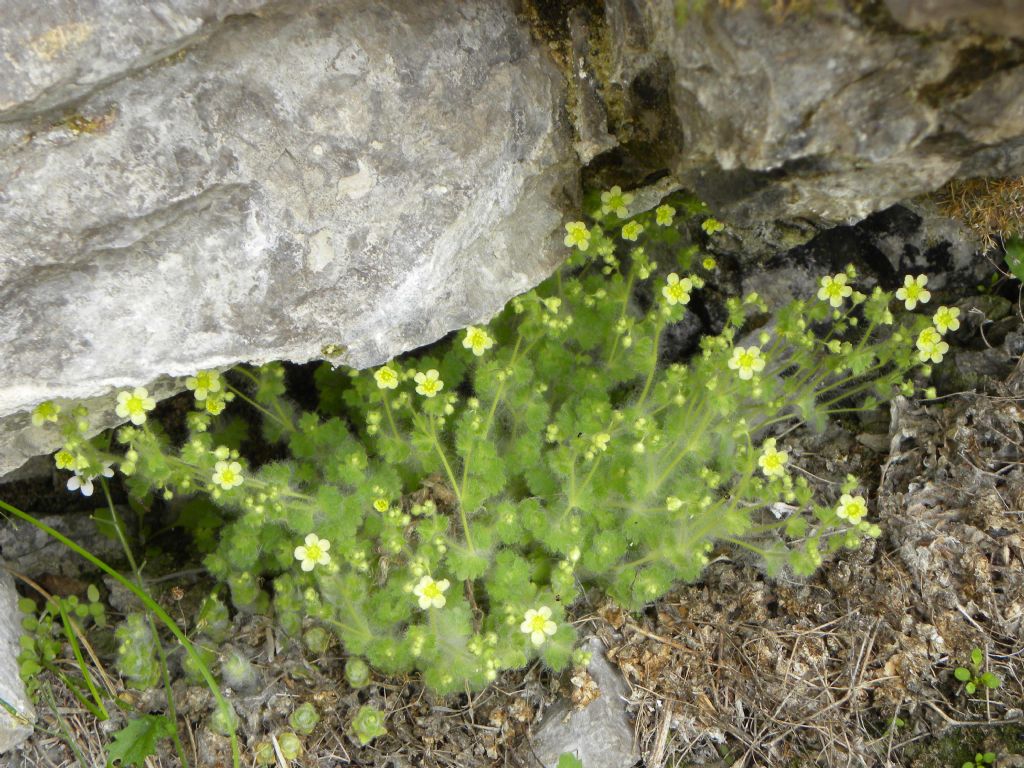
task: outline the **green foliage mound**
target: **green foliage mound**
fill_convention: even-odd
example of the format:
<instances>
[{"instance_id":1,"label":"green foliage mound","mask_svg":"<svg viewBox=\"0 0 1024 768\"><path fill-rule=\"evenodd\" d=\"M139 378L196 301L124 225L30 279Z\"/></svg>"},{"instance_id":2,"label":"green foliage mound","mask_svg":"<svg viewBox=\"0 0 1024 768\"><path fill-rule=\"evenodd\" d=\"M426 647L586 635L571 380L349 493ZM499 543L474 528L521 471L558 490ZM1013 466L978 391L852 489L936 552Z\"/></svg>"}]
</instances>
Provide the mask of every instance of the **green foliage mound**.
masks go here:
<instances>
[{"instance_id":1,"label":"green foliage mound","mask_svg":"<svg viewBox=\"0 0 1024 768\"><path fill-rule=\"evenodd\" d=\"M470 327L447 344L363 372L324 365L315 376L320 406L303 413L287 393L281 364L239 369L225 376L206 370L187 381L197 398L186 441L178 447L145 415L154 405L143 388L119 394L118 412L133 423L118 432L123 456L82 439L88 415L76 408L67 419L53 403L37 412L39 420L60 422L68 442L57 458L81 492L117 464L135 495L190 496L180 523L192 530L211 574L228 586L235 610L272 613L283 631L325 648L325 630L338 636L349 656L348 674L364 684L371 667L387 674L417 672L440 693L482 687L504 669L519 667L538 657L557 671L574 659L576 634L565 613L584 588L597 590L633 610L657 598L678 582L697 580L715 546L744 547L757 555L771 574L787 567L799 574L811 573L828 553L880 533L850 477L839 500L817 501L781 443L782 432L800 421L819 427L834 414L873 408L896 391L913 392L911 369L942 358L944 327L919 314L893 318L897 297L910 308L928 300L924 277L910 278L898 294L855 291L853 269L821 279L821 291L772 313L757 294L725 300L728 318L720 335L703 339L691 361L664 365L659 357L666 331L683 321L690 303L718 267L680 234L701 206L683 197L626 220L631 196L615 188L589 201L589 221L566 224L567 263L539 288L516 298L486 327ZM225 405L244 398L263 415L263 438L288 458L252 466L243 455L244 425ZM723 226L706 216L700 228L711 237Z\"/></svg>"}]
</instances>

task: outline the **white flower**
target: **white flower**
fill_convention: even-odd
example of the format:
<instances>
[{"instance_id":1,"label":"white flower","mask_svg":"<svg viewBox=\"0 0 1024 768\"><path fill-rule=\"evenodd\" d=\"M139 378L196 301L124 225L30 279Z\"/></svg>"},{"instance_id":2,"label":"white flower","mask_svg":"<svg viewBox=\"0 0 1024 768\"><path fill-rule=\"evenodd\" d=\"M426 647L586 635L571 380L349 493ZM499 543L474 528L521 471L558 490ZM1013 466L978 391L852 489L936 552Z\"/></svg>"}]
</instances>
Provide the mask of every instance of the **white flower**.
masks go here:
<instances>
[{"instance_id":1,"label":"white flower","mask_svg":"<svg viewBox=\"0 0 1024 768\"><path fill-rule=\"evenodd\" d=\"M424 575L413 589L413 593L418 599L418 603L421 608L425 610L431 607L438 608L442 608L446 603L446 599L443 593L450 587L450 583L447 579L443 579L436 581L428 575Z\"/></svg>"},{"instance_id":2,"label":"white flower","mask_svg":"<svg viewBox=\"0 0 1024 768\"><path fill-rule=\"evenodd\" d=\"M324 539L320 539L316 534L310 533L305 538L305 545L297 546L294 551L294 557L301 562L301 569L307 572L312 571L316 565L326 565L330 563L331 559L328 553L330 542Z\"/></svg>"},{"instance_id":3,"label":"white flower","mask_svg":"<svg viewBox=\"0 0 1024 768\"><path fill-rule=\"evenodd\" d=\"M557 627L556 623L550 619L552 612L547 606L541 606L538 610L530 609L525 612L524 619L520 627L521 631L529 635L534 646L541 646L548 636L555 634Z\"/></svg>"},{"instance_id":4,"label":"white flower","mask_svg":"<svg viewBox=\"0 0 1024 768\"><path fill-rule=\"evenodd\" d=\"M82 493L82 495L88 497L92 495L94 491L93 480L99 475L83 475L77 469L74 475L67 482L67 489L72 492L78 490ZM114 472L111 466L111 462L105 462L100 474L107 479L114 476Z\"/></svg>"}]
</instances>

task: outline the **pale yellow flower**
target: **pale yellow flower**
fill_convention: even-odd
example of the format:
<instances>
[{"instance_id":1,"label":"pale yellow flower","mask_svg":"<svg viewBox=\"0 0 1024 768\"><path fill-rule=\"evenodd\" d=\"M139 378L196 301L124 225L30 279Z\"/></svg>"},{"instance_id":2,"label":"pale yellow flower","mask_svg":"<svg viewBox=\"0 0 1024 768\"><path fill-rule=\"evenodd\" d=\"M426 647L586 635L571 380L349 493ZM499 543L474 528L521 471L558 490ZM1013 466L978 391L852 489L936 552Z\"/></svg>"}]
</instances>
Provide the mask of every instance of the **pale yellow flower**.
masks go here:
<instances>
[{"instance_id":1,"label":"pale yellow flower","mask_svg":"<svg viewBox=\"0 0 1024 768\"><path fill-rule=\"evenodd\" d=\"M905 276L904 286L897 290L896 295L897 299L904 301L907 310L913 310L918 303L924 304L928 302L931 296L924 286L928 283L928 277L922 274L917 276L916 278L909 275Z\"/></svg>"},{"instance_id":2,"label":"pale yellow flower","mask_svg":"<svg viewBox=\"0 0 1024 768\"><path fill-rule=\"evenodd\" d=\"M431 369L425 372L417 372L414 377L416 384L416 392L421 395L431 398L441 391L444 385L443 381L439 377L439 372L435 369Z\"/></svg>"},{"instance_id":3,"label":"pale yellow flower","mask_svg":"<svg viewBox=\"0 0 1024 768\"><path fill-rule=\"evenodd\" d=\"M667 277L666 284L662 289L662 293L669 305L683 304L684 305L688 303L690 299L690 294L693 288L693 281L689 278L680 278L677 273L672 273Z\"/></svg>"},{"instance_id":4,"label":"pale yellow flower","mask_svg":"<svg viewBox=\"0 0 1024 768\"><path fill-rule=\"evenodd\" d=\"M466 327L466 334L463 340L463 346L468 349L471 349L475 356L482 356L486 350L490 349L494 344L493 338L483 329L472 326Z\"/></svg>"},{"instance_id":5,"label":"pale yellow flower","mask_svg":"<svg viewBox=\"0 0 1024 768\"><path fill-rule=\"evenodd\" d=\"M201 370L193 377L188 377L185 383L187 389L194 391L194 396L197 401L202 401L206 399L210 393L215 393L221 391L221 384L219 372L212 370Z\"/></svg>"},{"instance_id":6,"label":"pale yellow flower","mask_svg":"<svg viewBox=\"0 0 1024 768\"><path fill-rule=\"evenodd\" d=\"M425 610L431 607L438 608L442 608L446 603L446 599L444 593L450 587L450 583L447 579L443 579L436 581L429 575L424 575L413 589L413 593L418 599L418 603L421 608Z\"/></svg>"},{"instance_id":7,"label":"pale yellow flower","mask_svg":"<svg viewBox=\"0 0 1024 768\"><path fill-rule=\"evenodd\" d=\"M930 326L921 331L916 342L916 346L919 351L919 359L923 362L929 362L937 364L942 361L943 357L949 350L949 345L943 340L938 330Z\"/></svg>"},{"instance_id":8,"label":"pale yellow flower","mask_svg":"<svg viewBox=\"0 0 1024 768\"><path fill-rule=\"evenodd\" d=\"M709 236L713 236L718 232L724 230L724 224L721 222L713 218L708 218L702 222L701 227Z\"/></svg>"},{"instance_id":9,"label":"pale yellow flower","mask_svg":"<svg viewBox=\"0 0 1024 768\"><path fill-rule=\"evenodd\" d=\"M623 239L635 242L644 229L643 225L636 221L631 221L622 227L621 234Z\"/></svg>"},{"instance_id":10,"label":"pale yellow flower","mask_svg":"<svg viewBox=\"0 0 1024 768\"><path fill-rule=\"evenodd\" d=\"M728 368L738 371L739 378L745 380L749 380L753 378L754 374L763 370L765 366L765 361L761 356L761 351L759 347L753 346L747 348L737 347L733 350L732 358L728 361Z\"/></svg>"},{"instance_id":11,"label":"pale yellow flower","mask_svg":"<svg viewBox=\"0 0 1024 768\"><path fill-rule=\"evenodd\" d=\"M656 223L661 226L671 226L676 212L675 208L667 204L663 204L656 209Z\"/></svg>"},{"instance_id":12,"label":"pale yellow flower","mask_svg":"<svg viewBox=\"0 0 1024 768\"><path fill-rule=\"evenodd\" d=\"M837 308L842 305L844 299L852 295L853 291L852 287L847 284L847 275L839 273L833 276L826 276L821 279L821 286L818 292L817 297L821 300L827 300L833 308Z\"/></svg>"},{"instance_id":13,"label":"pale yellow flower","mask_svg":"<svg viewBox=\"0 0 1024 768\"><path fill-rule=\"evenodd\" d=\"M74 455L65 449L62 449L55 454L55 462L58 469L72 469L76 463Z\"/></svg>"},{"instance_id":14,"label":"pale yellow flower","mask_svg":"<svg viewBox=\"0 0 1024 768\"><path fill-rule=\"evenodd\" d=\"M788 459L788 453L784 451L778 451L775 447L777 441L773 438L769 438L764 442L763 451L758 461L760 467L763 473L768 477L775 476L784 476L786 471L785 466Z\"/></svg>"},{"instance_id":15,"label":"pale yellow flower","mask_svg":"<svg viewBox=\"0 0 1024 768\"><path fill-rule=\"evenodd\" d=\"M859 523L867 514L868 511L865 499L861 496L852 496L849 494L842 494L839 505L836 511L838 517L846 520L855 525Z\"/></svg>"},{"instance_id":16,"label":"pale yellow flower","mask_svg":"<svg viewBox=\"0 0 1024 768\"><path fill-rule=\"evenodd\" d=\"M543 644L547 637L553 635L557 630L557 624L551 619L552 611L546 606L542 606L538 609L530 609L525 612L524 619L520 627L521 631L529 635L534 646L539 646Z\"/></svg>"},{"instance_id":17,"label":"pale yellow flower","mask_svg":"<svg viewBox=\"0 0 1024 768\"><path fill-rule=\"evenodd\" d=\"M581 251L586 251L590 245L591 234L584 222L580 221L566 223L565 228L567 233L564 239L564 244L568 247L576 247Z\"/></svg>"},{"instance_id":18,"label":"pale yellow flower","mask_svg":"<svg viewBox=\"0 0 1024 768\"><path fill-rule=\"evenodd\" d=\"M620 186L616 185L607 191L601 193L601 213L604 215L614 212L620 218L626 218L628 215L628 206L633 202L633 195L629 193L623 193Z\"/></svg>"},{"instance_id":19,"label":"pale yellow flower","mask_svg":"<svg viewBox=\"0 0 1024 768\"><path fill-rule=\"evenodd\" d=\"M45 401L36 406L32 413L31 419L34 426L41 426L48 422L56 422L61 411L61 407L52 401Z\"/></svg>"},{"instance_id":20,"label":"pale yellow flower","mask_svg":"<svg viewBox=\"0 0 1024 768\"><path fill-rule=\"evenodd\" d=\"M374 372L374 377L376 381L378 388L383 389L396 389L399 383L399 377L396 371L387 364Z\"/></svg>"},{"instance_id":21,"label":"pale yellow flower","mask_svg":"<svg viewBox=\"0 0 1024 768\"><path fill-rule=\"evenodd\" d=\"M294 557L301 562L301 569L307 572L312 571L316 565L326 565L330 563L331 559L328 551L331 547L329 540L321 539L314 533L309 533L304 540L304 545L297 546L294 550Z\"/></svg>"},{"instance_id":22,"label":"pale yellow flower","mask_svg":"<svg viewBox=\"0 0 1024 768\"><path fill-rule=\"evenodd\" d=\"M153 410L156 405L155 400L149 396L148 390L143 387L138 387L131 391L123 391L118 393L115 412L119 417L128 419L136 426L143 424L147 418L147 412Z\"/></svg>"},{"instance_id":23,"label":"pale yellow flower","mask_svg":"<svg viewBox=\"0 0 1024 768\"><path fill-rule=\"evenodd\" d=\"M224 490L229 490L243 483L242 468L238 461L221 461L216 462L212 479L213 483L219 486Z\"/></svg>"},{"instance_id":24,"label":"pale yellow flower","mask_svg":"<svg viewBox=\"0 0 1024 768\"><path fill-rule=\"evenodd\" d=\"M939 333L944 335L948 331L955 331L959 329L960 325L958 318L960 314L960 309L955 307L940 306L938 310L933 317L933 322Z\"/></svg>"}]
</instances>

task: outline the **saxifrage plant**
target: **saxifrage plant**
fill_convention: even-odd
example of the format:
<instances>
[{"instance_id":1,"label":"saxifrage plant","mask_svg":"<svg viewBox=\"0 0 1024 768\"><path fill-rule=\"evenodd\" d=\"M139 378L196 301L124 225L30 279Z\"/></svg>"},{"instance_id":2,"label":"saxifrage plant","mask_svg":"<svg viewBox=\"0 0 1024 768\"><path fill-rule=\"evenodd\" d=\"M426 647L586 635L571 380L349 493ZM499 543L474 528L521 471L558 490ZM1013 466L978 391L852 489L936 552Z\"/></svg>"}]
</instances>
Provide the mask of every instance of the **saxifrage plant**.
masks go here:
<instances>
[{"instance_id":1,"label":"saxifrage plant","mask_svg":"<svg viewBox=\"0 0 1024 768\"><path fill-rule=\"evenodd\" d=\"M576 636L566 611L583 589L593 588L636 609L683 581L697 580L716 546L742 547L756 553L771 574L787 566L799 575L811 573L827 553L879 534L855 478L847 478L838 500L818 500L782 441L784 429L803 421L818 429L830 416L873 408L897 392L913 393L912 370L939 362L949 348L942 335L958 326L958 310L942 307L934 317L893 314L899 300L910 310L929 301L925 276L909 277L897 293L856 290L854 268L822 278L818 292L771 313L757 294L727 299L725 327L685 363L662 363L662 339L718 266L683 243L675 218L702 208L681 197L626 220L632 196L616 187L593 199L590 221L566 224L567 263L549 281L512 301L487 327L468 327L452 343L363 372L324 365L315 375L321 401L316 412L300 412L286 391L283 365L239 368L227 375L205 370L188 379L197 407L188 417L189 436L179 448L146 415L156 405L142 387L119 395L118 413L133 423L117 432L123 455L84 438L88 414L47 402L37 409L37 420L59 422L67 441L56 462L73 473L68 485L84 493L116 464L134 495L189 496L181 522L194 531L210 573L228 586L236 610L273 613L283 631L325 648L324 629L337 634L350 657L347 673L364 683L369 671L359 658L385 673L419 672L440 693L482 687L500 672L539 657L556 670L573 660ZM244 457L244 423L223 411L237 397L263 413L263 440L286 447L289 458L254 466ZM701 228L710 238L722 224L704 216Z\"/></svg>"}]
</instances>

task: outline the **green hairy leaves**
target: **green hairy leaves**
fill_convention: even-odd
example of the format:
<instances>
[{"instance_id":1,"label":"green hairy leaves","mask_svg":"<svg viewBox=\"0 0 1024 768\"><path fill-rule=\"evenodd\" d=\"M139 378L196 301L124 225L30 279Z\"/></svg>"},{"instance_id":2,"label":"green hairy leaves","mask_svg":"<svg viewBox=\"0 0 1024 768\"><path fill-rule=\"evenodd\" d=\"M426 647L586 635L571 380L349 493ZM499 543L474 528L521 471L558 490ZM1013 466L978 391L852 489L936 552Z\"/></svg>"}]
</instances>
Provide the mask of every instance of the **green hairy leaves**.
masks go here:
<instances>
[{"instance_id":1,"label":"green hairy leaves","mask_svg":"<svg viewBox=\"0 0 1024 768\"><path fill-rule=\"evenodd\" d=\"M325 648L324 630L338 637L350 658L345 672L354 685L366 684L374 670L391 674L419 671L428 685L442 693L484 686L501 672L539 658L556 670L570 663L577 638L565 610L588 588L634 610L683 582L697 579L717 547L744 547L771 572L811 573L828 553L880 533L853 478L838 499L816 499L782 435L800 421L816 429L836 415L874 408L898 391L913 393L912 368L941 361L959 310L893 317L900 300L910 309L928 302L925 276L909 277L897 294L857 288L855 270L822 277L819 292L771 310L757 294L722 299L728 320L686 363L665 364L666 339L716 276L717 264L690 245L685 224L696 216L706 238L724 229L695 200L680 197L626 220L633 196L616 187L589 200L590 220L566 224L567 262L549 281L510 302L487 326L468 327L449 342L364 372L324 365L315 373L320 407L304 414L288 396L282 365L200 372L188 382L197 402L181 448L145 419L153 404L144 389L124 393L119 405L133 424L118 431L125 455L107 454L81 438L78 427L54 406L39 418L63 424L68 441L57 462L78 478L79 489L115 462L137 496L187 494L181 525L193 527L209 572L227 585L235 610L272 613L285 632ZM262 416L264 437L283 458L255 466L246 459L244 425L231 417L241 399ZM356 730L365 741L381 733L383 717L371 712ZM204 622L212 636L223 620L211 601Z\"/></svg>"}]
</instances>

